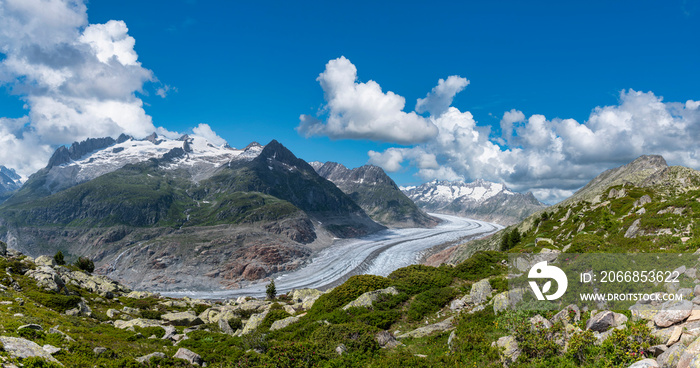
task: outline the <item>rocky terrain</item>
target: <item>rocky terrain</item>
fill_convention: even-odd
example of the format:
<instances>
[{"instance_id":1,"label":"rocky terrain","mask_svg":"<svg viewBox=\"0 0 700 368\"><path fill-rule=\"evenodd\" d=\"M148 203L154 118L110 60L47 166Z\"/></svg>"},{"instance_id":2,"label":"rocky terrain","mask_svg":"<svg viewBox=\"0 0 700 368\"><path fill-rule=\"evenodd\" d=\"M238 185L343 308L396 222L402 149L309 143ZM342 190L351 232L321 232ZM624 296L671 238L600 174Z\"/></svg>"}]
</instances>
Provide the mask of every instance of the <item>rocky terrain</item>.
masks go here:
<instances>
[{"instance_id":1,"label":"rocky terrain","mask_svg":"<svg viewBox=\"0 0 700 368\"><path fill-rule=\"evenodd\" d=\"M365 235L385 228L370 219L356 203L332 183L319 176L312 167L274 140L265 146L254 143L240 150L225 146L216 146L199 137L184 136L175 141L152 135L144 140L135 140L130 137L91 139L58 149L46 167L30 177L24 186L0 207L0 238L13 248L33 256L63 251L71 260L79 254L88 256L97 263L99 271L134 287L170 290L198 288L208 290L237 287L243 282L265 278L274 273L292 270L304 264L315 251L331 244L333 239Z\"/></svg>"},{"instance_id":2,"label":"rocky terrain","mask_svg":"<svg viewBox=\"0 0 700 368\"><path fill-rule=\"evenodd\" d=\"M374 220L386 226L396 228L419 227L431 227L437 225L439 220L428 215L417 207L415 203L404 194L395 183L381 168L371 165L366 165L350 170L341 164L333 162L322 163L318 162L310 162L311 166L323 177L331 181L340 189L347 194Z\"/></svg>"},{"instance_id":3,"label":"rocky terrain","mask_svg":"<svg viewBox=\"0 0 700 368\"><path fill-rule=\"evenodd\" d=\"M662 156L642 156L631 163L602 173L568 199L532 215L518 224L505 229L489 238L463 244L448 250L441 256L451 263L458 263L467 258L474 252L481 249L501 249L503 238L517 229L523 238L515 249L527 249L538 250L544 247L559 249L570 247L588 252L594 249L607 252L665 251L683 252L697 248L696 229L700 222L700 208L698 200L700 196L700 171L678 166L667 166Z\"/></svg>"},{"instance_id":4,"label":"rocky terrain","mask_svg":"<svg viewBox=\"0 0 700 368\"><path fill-rule=\"evenodd\" d=\"M502 184L478 180L471 183L443 181L434 180L416 187L402 187L401 190L423 210L431 212L457 215L507 225L511 225L519 222L531 214L546 207L529 192L525 194L515 193Z\"/></svg>"},{"instance_id":5,"label":"rocky terrain","mask_svg":"<svg viewBox=\"0 0 700 368\"><path fill-rule=\"evenodd\" d=\"M4 202L8 198L16 191L21 187L22 183L21 177L12 169L9 169L4 166L0 166L0 203Z\"/></svg>"}]
</instances>

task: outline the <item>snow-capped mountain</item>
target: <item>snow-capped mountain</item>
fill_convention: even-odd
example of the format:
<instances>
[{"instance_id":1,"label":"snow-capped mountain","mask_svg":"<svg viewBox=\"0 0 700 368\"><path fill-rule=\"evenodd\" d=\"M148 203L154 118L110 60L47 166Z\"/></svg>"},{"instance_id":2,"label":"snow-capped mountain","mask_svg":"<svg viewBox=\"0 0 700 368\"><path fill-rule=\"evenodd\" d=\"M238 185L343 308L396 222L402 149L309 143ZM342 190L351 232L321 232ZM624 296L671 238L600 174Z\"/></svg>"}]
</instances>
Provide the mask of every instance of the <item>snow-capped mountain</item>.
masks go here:
<instances>
[{"instance_id":1,"label":"snow-capped mountain","mask_svg":"<svg viewBox=\"0 0 700 368\"><path fill-rule=\"evenodd\" d=\"M438 220L428 215L421 210L404 194L390 177L379 167L372 165L365 165L351 170L336 162L309 162L319 175L332 182L345 193L349 195L372 219L386 226L393 227L431 227L437 224Z\"/></svg>"},{"instance_id":2,"label":"snow-capped mountain","mask_svg":"<svg viewBox=\"0 0 700 368\"><path fill-rule=\"evenodd\" d=\"M22 177L16 173L14 169L11 169L4 166L0 166L0 202L1 202L8 197L15 191L20 188L23 182Z\"/></svg>"},{"instance_id":3,"label":"snow-capped mountain","mask_svg":"<svg viewBox=\"0 0 700 368\"><path fill-rule=\"evenodd\" d=\"M442 181L436 180L417 186L401 187L402 191L420 207L427 211L440 213L455 214L498 223L506 225L515 223L546 206L540 202L529 192L525 194L513 192L503 184L490 182L480 179L470 183L458 181Z\"/></svg>"},{"instance_id":4,"label":"snow-capped mountain","mask_svg":"<svg viewBox=\"0 0 700 368\"><path fill-rule=\"evenodd\" d=\"M140 140L123 134L116 140L109 138L99 138L73 143L69 148L61 147L54 153L45 169L46 180L44 187L54 193L66 188L94 179L100 176L117 170L127 165L147 161L151 159L166 159L170 161L165 167L171 170L181 169L187 171L195 182L210 177L218 167L234 161L250 161L259 155L264 147L255 142L242 149L236 149L226 145L214 145L202 137L185 135L176 140L159 137L154 133L146 138Z\"/></svg>"}]
</instances>

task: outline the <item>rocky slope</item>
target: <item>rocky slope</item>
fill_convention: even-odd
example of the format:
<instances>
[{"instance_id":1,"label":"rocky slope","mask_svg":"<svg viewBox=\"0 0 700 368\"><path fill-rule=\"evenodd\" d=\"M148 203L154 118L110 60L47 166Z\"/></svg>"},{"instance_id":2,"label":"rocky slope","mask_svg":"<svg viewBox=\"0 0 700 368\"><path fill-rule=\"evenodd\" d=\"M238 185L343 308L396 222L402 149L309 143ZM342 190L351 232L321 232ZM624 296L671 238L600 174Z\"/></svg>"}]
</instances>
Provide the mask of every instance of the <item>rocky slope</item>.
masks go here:
<instances>
[{"instance_id":1,"label":"rocky slope","mask_svg":"<svg viewBox=\"0 0 700 368\"><path fill-rule=\"evenodd\" d=\"M12 169L10 169L4 166L0 166L0 203L4 202L8 198L16 191L21 187L22 183L21 177Z\"/></svg>"},{"instance_id":2,"label":"rocky slope","mask_svg":"<svg viewBox=\"0 0 700 368\"><path fill-rule=\"evenodd\" d=\"M510 225L518 222L533 213L546 207L529 192L525 194L515 193L502 184L478 180L471 183L443 181L436 180L416 187L401 187L402 191L422 209L432 212L458 215L498 223L504 225Z\"/></svg>"},{"instance_id":3,"label":"rocky slope","mask_svg":"<svg viewBox=\"0 0 700 368\"><path fill-rule=\"evenodd\" d=\"M371 165L366 165L350 170L341 164L333 162L310 162L311 166L323 177L331 181L340 189L347 194L374 220L386 226L398 228L415 227L431 227L436 225L439 221L419 209L399 188L395 183L381 168Z\"/></svg>"},{"instance_id":4,"label":"rocky slope","mask_svg":"<svg viewBox=\"0 0 700 368\"><path fill-rule=\"evenodd\" d=\"M489 238L467 243L452 249L447 261L457 264L479 249L500 249L503 238L516 229L522 234L520 242L513 249L531 249L537 251L543 247L562 250L568 249L628 252L645 251L672 251L683 252L696 249L700 244L695 241L700 222L700 171L678 166L668 167L662 156L642 156L629 164L603 172L571 197L556 205L534 214L515 226L507 228Z\"/></svg>"},{"instance_id":5,"label":"rocky slope","mask_svg":"<svg viewBox=\"0 0 700 368\"><path fill-rule=\"evenodd\" d=\"M133 287L169 290L200 288L213 289L236 287L239 282L260 279L277 272L293 269L303 264L315 250L330 244L332 238L362 235L384 228L371 220L351 198L315 172L312 167L274 140L264 147L254 143L242 150L212 145L202 138L185 136L179 140L159 139L155 135L139 141L126 137L90 140L57 150L48 166L30 177L22 189L0 207L0 237L12 247L34 256L62 250L69 257L79 254L87 255L97 263L99 271L118 279Z\"/></svg>"}]
</instances>

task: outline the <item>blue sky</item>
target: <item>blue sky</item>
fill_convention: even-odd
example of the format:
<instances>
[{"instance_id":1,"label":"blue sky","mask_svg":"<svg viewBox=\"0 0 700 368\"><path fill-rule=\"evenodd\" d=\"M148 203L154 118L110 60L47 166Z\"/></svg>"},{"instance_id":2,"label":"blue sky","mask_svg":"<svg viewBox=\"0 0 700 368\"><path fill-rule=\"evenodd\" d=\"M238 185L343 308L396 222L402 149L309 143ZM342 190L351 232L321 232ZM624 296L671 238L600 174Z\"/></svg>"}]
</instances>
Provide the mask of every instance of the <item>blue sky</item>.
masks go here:
<instances>
[{"instance_id":1,"label":"blue sky","mask_svg":"<svg viewBox=\"0 0 700 368\"><path fill-rule=\"evenodd\" d=\"M698 0L550 2L541 1L427 2L286 2L142 1L76 1L0 0L0 83L4 84L0 91L1 143L16 149L0 156L0 163L28 172L38 167L58 144L68 144L76 137L117 134L120 130L138 135L155 126L182 133L204 123L234 147L277 139L305 160L338 161L352 168L370 162L383 166L399 184L417 184L434 178L503 181L518 191L533 190L539 199L556 203L605 169L621 165L644 153L663 153L669 162L698 168L700 149L692 135L700 126L700 114L694 101L700 100L699 4ZM416 102L451 75L458 91L439 96L455 109L415 112ZM381 110L371 87L404 100L403 110ZM342 85L318 74L335 72L350 76L356 71L355 85ZM368 118L359 135L349 116ZM77 115L61 111L54 102L76 107ZM308 129L298 129L302 113L312 119ZM393 127L413 135L400 137L388 130ZM330 89L342 96L328 102ZM111 78L90 78L95 70ZM115 64L103 55L117 56ZM72 73L69 79L57 71ZM105 123L90 124L93 118Z\"/></svg>"}]
</instances>

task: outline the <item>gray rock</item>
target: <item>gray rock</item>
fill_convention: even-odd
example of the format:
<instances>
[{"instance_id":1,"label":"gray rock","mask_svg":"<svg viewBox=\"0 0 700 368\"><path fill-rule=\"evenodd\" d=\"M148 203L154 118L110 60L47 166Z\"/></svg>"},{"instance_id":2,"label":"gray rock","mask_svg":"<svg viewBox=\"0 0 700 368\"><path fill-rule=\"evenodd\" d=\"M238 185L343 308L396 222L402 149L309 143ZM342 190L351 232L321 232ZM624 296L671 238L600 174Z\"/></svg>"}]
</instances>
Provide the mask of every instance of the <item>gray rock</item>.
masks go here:
<instances>
[{"instance_id":1,"label":"gray rock","mask_svg":"<svg viewBox=\"0 0 700 368\"><path fill-rule=\"evenodd\" d=\"M690 301L683 300L681 301L676 301L664 303L661 310L654 316L654 322L656 326L663 327L667 327L684 320L690 316L693 305Z\"/></svg>"},{"instance_id":2,"label":"gray rock","mask_svg":"<svg viewBox=\"0 0 700 368\"><path fill-rule=\"evenodd\" d=\"M160 352L155 352L150 354L136 358L136 361L142 364L149 362L152 358L156 357L161 358L167 358L167 357L164 353Z\"/></svg>"},{"instance_id":3,"label":"gray rock","mask_svg":"<svg viewBox=\"0 0 700 368\"><path fill-rule=\"evenodd\" d=\"M34 261L34 263L38 266L45 266L52 267L56 266L56 262L55 262L54 258L46 255L44 255L37 257Z\"/></svg>"},{"instance_id":4,"label":"gray rock","mask_svg":"<svg viewBox=\"0 0 700 368\"><path fill-rule=\"evenodd\" d=\"M681 343L678 343L669 348L664 352L657 357L657 362L661 368L672 368L676 367L681 357L687 348L687 346Z\"/></svg>"},{"instance_id":5,"label":"gray rock","mask_svg":"<svg viewBox=\"0 0 700 368\"><path fill-rule=\"evenodd\" d=\"M102 347L95 347L93 350L94 354L97 356L99 356L107 351L109 349Z\"/></svg>"},{"instance_id":6,"label":"gray rock","mask_svg":"<svg viewBox=\"0 0 700 368\"><path fill-rule=\"evenodd\" d=\"M121 313L121 312L115 309L108 309L106 313L108 317L114 319L117 315Z\"/></svg>"},{"instance_id":7,"label":"gray rock","mask_svg":"<svg viewBox=\"0 0 700 368\"><path fill-rule=\"evenodd\" d=\"M136 299L140 299L149 298L153 297L156 298L160 296L159 294L145 291L130 291L126 296L126 297Z\"/></svg>"},{"instance_id":8,"label":"gray rock","mask_svg":"<svg viewBox=\"0 0 700 368\"><path fill-rule=\"evenodd\" d=\"M40 346L34 342L21 338L0 336L0 342L4 348L4 351L8 353L11 357L16 358L23 359L31 357L39 357L51 362L62 364Z\"/></svg>"},{"instance_id":9,"label":"gray rock","mask_svg":"<svg viewBox=\"0 0 700 368\"><path fill-rule=\"evenodd\" d=\"M453 321L454 317L449 317L443 321L422 327L416 329L412 331L397 336L398 339L401 339L409 337L417 338L424 337L436 332L442 332L447 331L453 328Z\"/></svg>"},{"instance_id":10,"label":"gray rock","mask_svg":"<svg viewBox=\"0 0 700 368\"><path fill-rule=\"evenodd\" d=\"M23 325L17 328L17 331L24 329L29 329L39 331L43 331L43 329L40 325L36 324L26 324L28 325Z\"/></svg>"},{"instance_id":11,"label":"gray rock","mask_svg":"<svg viewBox=\"0 0 700 368\"><path fill-rule=\"evenodd\" d=\"M636 362L629 366L628 368L659 368L659 366L656 360L651 359L647 358Z\"/></svg>"},{"instance_id":12,"label":"gray rock","mask_svg":"<svg viewBox=\"0 0 700 368\"><path fill-rule=\"evenodd\" d=\"M246 323L243 329L240 333L240 335L244 335L252 332L257 329L262 322L266 316L268 312L267 311L265 312L251 315L251 316Z\"/></svg>"},{"instance_id":13,"label":"gray rock","mask_svg":"<svg viewBox=\"0 0 700 368\"><path fill-rule=\"evenodd\" d=\"M514 336L510 335L499 338L494 344L501 349L501 360L505 367L516 361L519 356L521 355L521 351L516 340Z\"/></svg>"},{"instance_id":14,"label":"gray rock","mask_svg":"<svg viewBox=\"0 0 700 368\"><path fill-rule=\"evenodd\" d=\"M42 349L48 353L52 355L57 353L61 351L63 349L56 347L55 347L51 345L47 344L43 346L42 345Z\"/></svg>"},{"instance_id":15,"label":"gray rock","mask_svg":"<svg viewBox=\"0 0 700 368\"><path fill-rule=\"evenodd\" d=\"M669 349L668 348L665 344L658 344L660 345L655 345L648 348L647 351L651 356L658 357Z\"/></svg>"},{"instance_id":16,"label":"gray rock","mask_svg":"<svg viewBox=\"0 0 700 368\"><path fill-rule=\"evenodd\" d=\"M200 355L197 354L185 348L179 348L175 355L173 356L174 358L183 359L187 361L191 364L202 365L204 362Z\"/></svg>"},{"instance_id":17,"label":"gray rock","mask_svg":"<svg viewBox=\"0 0 700 368\"><path fill-rule=\"evenodd\" d=\"M552 323L550 321L538 314L530 319L530 329L534 331L544 329L548 329L552 327Z\"/></svg>"},{"instance_id":18,"label":"gray rock","mask_svg":"<svg viewBox=\"0 0 700 368\"><path fill-rule=\"evenodd\" d=\"M342 355L343 354L348 350L346 346L342 343L338 345L335 350L338 355Z\"/></svg>"},{"instance_id":19,"label":"gray rock","mask_svg":"<svg viewBox=\"0 0 700 368\"><path fill-rule=\"evenodd\" d=\"M689 368L691 363L696 356L700 354L700 338L698 338L686 348L681 356L675 368Z\"/></svg>"},{"instance_id":20,"label":"gray rock","mask_svg":"<svg viewBox=\"0 0 700 368\"><path fill-rule=\"evenodd\" d=\"M291 316L274 322L273 323L270 328L270 331L274 331L277 330L282 329L290 325L298 322L300 318L299 316Z\"/></svg>"},{"instance_id":21,"label":"gray rock","mask_svg":"<svg viewBox=\"0 0 700 368\"><path fill-rule=\"evenodd\" d=\"M381 348L385 348L390 349L394 348L397 346L402 345L402 343L398 342L390 332L386 331L381 331L375 335L375 339Z\"/></svg>"},{"instance_id":22,"label":"gray rock","mask_svg":"<svg viewBox=\"0 0 700 368\"><path fill-rule=\"evenodd\" d=\"M177 326L194 326L203 324L203 321L196 315L190 311L185 312L167 313L161 316L161 320L167 321L171 324Z\"/></svg>"},{"instance_id":23,"label":"gray rock","mask_svg":"<svg viewBox=\"0 0 700 368\"><path fill-rule=\"evenodd\" d=\"M375 301L382 295L388 294L393 295L397 295L398 291L393 287L387 287L389 288L370 291L363 294L353 301L344 306L342 309L346 310L352 307L364 307L371 308L374 301Z\"/></svg>"},{"instance_id":24,"label":"gray rock","mask_svg":"<svg viewBox=\"0 0 700 368\"><path fill-rule=\"evenodd\" d=\"M580 317L581 315L578 306L574 304L570 304L552 317L550 321L554 324L558 321L560 321L566 325L567 323L572 322L576 322L580 321Z\"/></svg>"},{"instance_id":25,"label":"gray rock","mask_svg":"<svg viewBox=\"0 0 700 368\"><path fill-rule=\"evenodd\" d=\"M230 335L234 335L235 331L231 328L227 320L223 319L218 319L218 325L220 330L224 333Z\"/></svg>"},{"instance_id":26,"label":"gray rock","mask_svg":"<svg viewBox=\"0 0 700 368\"><path fill-rule=\"evenodd\" d=\"M488 279L483 279L472 285L470 293L471 303L476 304L480 304L485 302L493 294L493 290Z\"/></svg>"},{"instance_id":27,"label":"gray rock","mask_svg":"<svg viewBox=\"0 0 700 368\"><path fill-rule=\"evenodd\" d=\"M627 230L624 235L625 238L635 238L640 231L640 224L641 220L640 219L636 219L630 226Z\"/></svg>"},{"instance_id":28,"label":"gray rock","mask_svg":"<svg viewBox=\"0 0 700 368\"><path fill-rule=\"evenodd\" d=\"M517 289L509 290L498 294L492 299L494 312L497 314L508 309L513 309L518 302L522 301L526 289L519 288Z\"/></svg>"},{"instance_id":29,"label":"gray rock","mask_svg":"<svg viewBox=\"0 0 700 368\"><path fill-rule=\"evenodd\" d=\"M627 322L627 317L621 314L616 313L609 311L601 311L590 318L586 325L586 329L599 332L604 332L612 327L616 327L621 325Z\"/></svg>"},{"instance_id":30,"label":"gray rock","mask_svg":"<svg viewBox=\"0 0 700 368\"><path fill-rule=\"evenodd\" d=\"M133 308L125 306L122 309L123 312L131 315L140 315L140 309L136 308Z\"/></svg>"}]
</instances>

